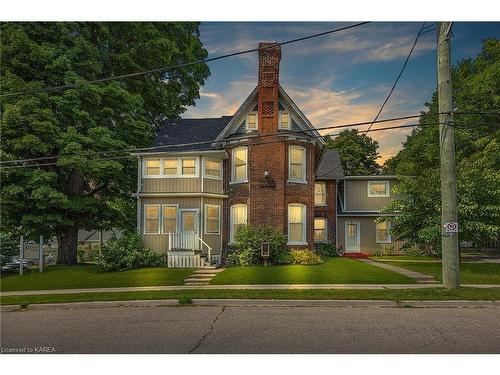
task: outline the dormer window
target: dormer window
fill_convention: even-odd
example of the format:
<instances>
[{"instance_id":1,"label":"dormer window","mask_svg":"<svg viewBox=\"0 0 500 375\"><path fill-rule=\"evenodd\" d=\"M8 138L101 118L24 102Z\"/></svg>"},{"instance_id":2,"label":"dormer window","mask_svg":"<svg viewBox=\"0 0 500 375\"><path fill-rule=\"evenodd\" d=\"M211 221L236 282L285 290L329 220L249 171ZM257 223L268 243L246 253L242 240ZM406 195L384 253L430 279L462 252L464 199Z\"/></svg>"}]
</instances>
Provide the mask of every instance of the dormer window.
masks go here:
<instances>
[{"instance_id":1,"label":"dormer window","mask_svg":"<svg viewBox=\"0 0 500 375\"><path fill-rule=\"evenodd\" d=\"M290 129L291 127L291 123L290 116L289 112L285 111L280 111L279 114L279 128L282 129Z\"/></svg>"},{"instance_id":2,"label":"dormer window","mask_svg":"<svg viewBox=\"0 0 500 375\"><path fill-rule=\"evenodd\" d=\"M258 129L258 112L250 112L247 114L246 121L246 127L247 131L253 131Z\"/></svg>"}]
</instances>

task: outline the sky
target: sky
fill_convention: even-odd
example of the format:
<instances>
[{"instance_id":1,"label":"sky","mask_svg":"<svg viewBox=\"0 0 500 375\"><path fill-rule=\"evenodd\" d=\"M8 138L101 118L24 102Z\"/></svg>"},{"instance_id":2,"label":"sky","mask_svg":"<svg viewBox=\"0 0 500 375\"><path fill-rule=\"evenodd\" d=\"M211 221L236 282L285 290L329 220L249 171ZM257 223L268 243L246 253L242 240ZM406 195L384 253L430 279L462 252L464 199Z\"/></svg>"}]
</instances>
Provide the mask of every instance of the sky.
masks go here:
<instances>
[{"instance_id":1,"label":"sky","mask_svg":"<svg viewBox=\"0 0 500 375\"><path fill-rule=\"evenodd\" d=\"M283 46L280 68L280 84L316 128L373 120L381 106L399 72L421 26L421 22L375 22L351 29ZM257 52L210 62L211 75L202 88L195 106L189 107L182 117L219 117L223 115L233 115L257 84ZM200 37L209 54L208 58L247 49L256 48L261 41L284 41L349 25L343 22L322 23L300 22L203 22L200 26ZM429 32L421 36L409 62L395 90L379 119L418 114L425 108L425 102L430 100L436 87L436 32ZM458 22L453 24L452 51L452 62L475 57L481 50L482 40L493 37L500 38L500 22ZM380 164L397 153L411 130L404 128L387 131L369 132L370 136L379 142ZM415 119L406 121L376 124L372 128L415 123ZM323 130L322 134L337 133L333 130ZM363 125L359 130L367 129Z\"/></svg>"}]
</instances>

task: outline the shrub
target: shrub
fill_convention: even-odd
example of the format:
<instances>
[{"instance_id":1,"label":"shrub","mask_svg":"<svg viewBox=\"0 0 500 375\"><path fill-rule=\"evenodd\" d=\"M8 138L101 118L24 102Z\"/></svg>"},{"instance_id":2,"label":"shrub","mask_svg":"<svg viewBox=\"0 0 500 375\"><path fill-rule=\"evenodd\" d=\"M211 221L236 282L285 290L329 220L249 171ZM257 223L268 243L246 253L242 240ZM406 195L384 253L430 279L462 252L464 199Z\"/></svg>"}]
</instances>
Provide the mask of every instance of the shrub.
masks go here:
<instances>
[{"instance_id":1,"label":"shrub","mask_svg":"<svg viewBox=\"0 0 500 375\"><path fill-rule=\"evenodd\" d=\"M281 256L285 249L287 239L285 235L275 228L270 226L253 227L248 225L240 228L235 236L234 252L228 254L227 259L228 263L231 262L235 265L246 266L260 263L261 258L260 251L262 241L267 240L270 245L270 256L269 260L271 263L275 263L275 259Z\"/></svg>"},{"instance_id":2,"label":"shrub","mask_svg":"<svg viewBox=\"0 0 500 375\"><path fill-rule=\"evenodd\" d=\"M330 243L320 243L316 245L316 250L317 254L323 258L331 257L335 257L339 255L338 254L334 245Z\"/></svg>"},{"instance_id":3,"label":"shrub","mask_svg":"<svg viewBox=\"0 0 500 375\"><path fill-rule=\"evenodd\" d=\"M324 262L323 260L319 255L312 251L307 249L293 249L291 250L291 254L293 257L293 263L295 264L310 265L321 264Z\"/></svg>"},{"instance_id":4,"label":"shrub","mask_svg":"<svg viewBox=\"0 0 500 375\"><path fill-rule=\"evenodd\" d=\"M78 263L83 264L84 264L87 258L86 255L85 249L78 247L77 252Z\"/></svg>"},{"instance_id":5,"label":"shrub","mask_svg":"<svg viewBox=\"0 0 500 375\"><path fill-rule=\"evenodd\" d=\"M2 267L8 262L11 257L19 255L19 244L10 233L0 232L0 263Z\"/></svg>"},{"instance_id":6,"label":"shrub","mask_svg":"<svg viewBox=\"0 0 500 375\"><path fill-rule=\"evenodd\" d=\"M275 256L273 260L273 264L282 265L293 264L294 262L294 258L293 254L289 251L282 251Z\"/></svg>"},{"instance_id":7,"label":"shrub","mask_svg":"<svg viewBox=\"0 0 500 375\"><path fill-rule=\"evenodd\" d=\"M150 267L158 267L165 266L165 257L161 254L149 249L145 248L140 235L134 231L130 233L125 233L119 238L113 237L102 246L101 255L96 256L96 262L99 270L107 272L112 271Z\"/></svg>"}]
</instances>

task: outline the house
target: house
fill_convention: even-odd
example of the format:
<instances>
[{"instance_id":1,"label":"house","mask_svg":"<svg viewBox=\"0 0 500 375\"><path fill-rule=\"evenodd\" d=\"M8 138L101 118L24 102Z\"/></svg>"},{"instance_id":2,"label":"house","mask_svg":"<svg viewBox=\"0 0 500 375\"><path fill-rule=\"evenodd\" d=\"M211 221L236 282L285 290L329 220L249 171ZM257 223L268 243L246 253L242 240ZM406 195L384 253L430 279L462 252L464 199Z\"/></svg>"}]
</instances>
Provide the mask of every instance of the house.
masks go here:
<instances>
[{"instance_id":1,"label":"house","mask_svg":"<svg viewBox=\"0 0 500 375\"><path fill-rule=\"evenodd\" d=\"M335 150L327 150L323 139L279 83L280 46L274 43L260 43L259 51L258 84L234 115L215 118L166 120L158 135L154 148L150 152L138 153L137 226L148 248L168 253L168 266L173 267L201 267L220 260L224 250L231 246L238 228L247 224L256 226L269 225L279 228L287 235L289 247L313 249L316 242L336 242L336 209L337 181L344 177L339 155Z\"/></svg>"},{"instance_id":2,"label":"house","mask_svg":"<svg viewBox=\"0 0 500 375\"><path fill-rule=\"evenodd\" d=\"M338 233L336 246L344 248L346 254L367 254L376 252L383 249L399 252L403 243L393 238L389 230L391 225L390 221L376 222L376 218L394 216L396 213L381 213L382 208L398 197L394 192L394 187L397 183L397 176L346 176L339 185L337 207L337 221Z\"/></svg>"}]
</instances>

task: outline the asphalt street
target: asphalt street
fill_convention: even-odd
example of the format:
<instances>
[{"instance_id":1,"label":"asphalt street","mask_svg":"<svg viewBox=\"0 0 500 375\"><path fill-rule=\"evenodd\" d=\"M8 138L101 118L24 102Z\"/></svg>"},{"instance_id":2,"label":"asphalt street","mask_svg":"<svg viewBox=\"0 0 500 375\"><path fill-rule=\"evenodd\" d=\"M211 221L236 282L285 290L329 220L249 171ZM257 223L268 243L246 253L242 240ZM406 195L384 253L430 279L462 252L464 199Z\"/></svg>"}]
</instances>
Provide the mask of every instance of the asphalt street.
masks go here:
<instances>
[{"instance_id":1,"label":"asphalt street","mask_svg":"<svg viewBox=\"0 0 500 375\"><path fill-rule=\"evenodd\" d=\"M500 353L500 307L462 308L405 308L374 306L368 307L288 306L130 306L120 307L53 308L6 312L1 312L1 353L15 352L96 353Z\"/></svg>"}]
</instances>

